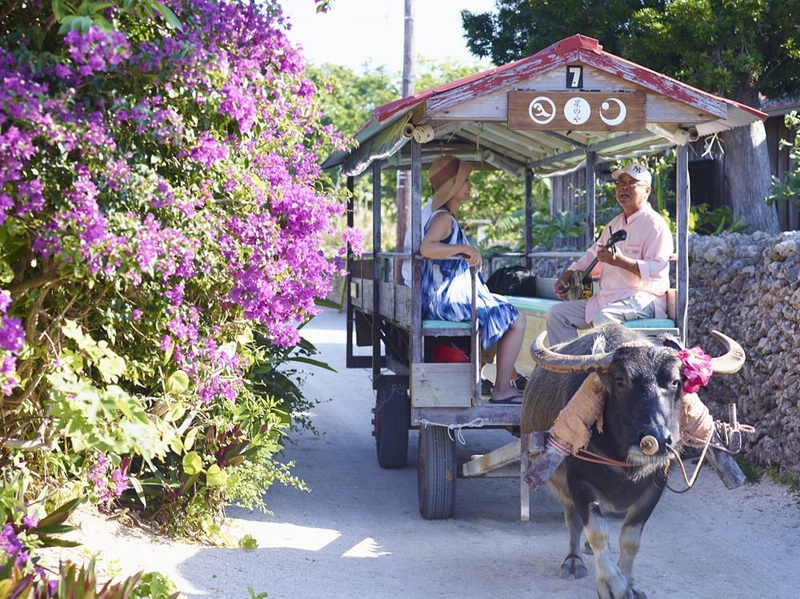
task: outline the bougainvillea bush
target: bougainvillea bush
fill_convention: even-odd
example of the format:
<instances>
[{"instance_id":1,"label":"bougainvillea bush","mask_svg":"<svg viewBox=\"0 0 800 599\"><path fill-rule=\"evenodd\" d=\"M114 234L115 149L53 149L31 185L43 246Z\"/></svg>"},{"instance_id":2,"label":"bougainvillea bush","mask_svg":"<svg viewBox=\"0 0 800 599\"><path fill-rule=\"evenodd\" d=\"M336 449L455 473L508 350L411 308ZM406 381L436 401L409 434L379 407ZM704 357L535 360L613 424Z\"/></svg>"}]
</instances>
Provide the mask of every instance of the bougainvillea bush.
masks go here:
<instances>
[{"instance_id":1,"label":"bougainvillea bush","mask_svg":"<svg viewBox=\"0 0 800 599\"><path fill-rule=\"evenodd\" d=\"M278 5L271 1L175 0L118 0L99 4L42 0L12 0L9 9L0 9L0 333L0 474L5 482L23 471L38 490L70 481L100 505L136 503L143 516L179 532L211 532L224 503L235 500L263 507L261 493L275 480L300 484L276 457L302 392L278 368L294 357L309 358L314 349L301 341L300 329L341 270L344 249L325 253L344 207L318 168L319 158L341 144L334 132L322 126L313 85L305 78L303 59L288 41ZM13 501L0 502L9 523L14 521ZM358 234L346 233L336 246L351 240L358 251Z\"/></svg>"}]
</instances>

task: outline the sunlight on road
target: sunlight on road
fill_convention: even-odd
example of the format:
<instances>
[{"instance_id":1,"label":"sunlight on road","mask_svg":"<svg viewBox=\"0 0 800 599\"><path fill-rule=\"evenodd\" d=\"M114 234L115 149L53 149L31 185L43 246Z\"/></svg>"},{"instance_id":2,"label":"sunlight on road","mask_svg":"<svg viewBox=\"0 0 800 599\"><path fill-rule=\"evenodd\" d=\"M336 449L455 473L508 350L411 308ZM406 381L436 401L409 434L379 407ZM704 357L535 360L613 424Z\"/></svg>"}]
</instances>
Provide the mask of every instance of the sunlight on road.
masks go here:
<instances>
[{"instance_id":1,"label":"sunlight on road","mask_svg":"<svg viewBox=\"0 0 800 599\"><path fill-rule=\"evenodd\" d=\"M368 537L354 546L343 554L342 557L355 557L360 558L379 557L391 555L391 552L382 551L380 545L373 539Z\"/></svg>"},{"instance_id":2,"label":"sunlight on road","mask_svg":"<svg viewBox=\"0 0 800 599\"><path fill-rule=\"evenodd\" d=\"M245 530L257 540L259 549L268 548L286 548L313 551L320 551L341 537L341 533L335 530L319 528L306 527L282 523L275 523L239 522L237 527L241 530Z\"/></svg>"},{"instance_id":3,"label":"sunlight on road","mask_svg":"<svg viewBox=\"0 0 800 599\"><path fill-rule=\"evenodd\" d=\"M337 553L342 549L331 546L338 542L343 547L347 546L341 532L331 529L300 526L286 523L246 522L242 520L237 520L231 524L237 535L245 532L253 537L258 543L258 549L291 549L315 552L326 550L330 553ZM375 558L389 555L372 537L366 537L342 553L340 557L355 558Z\"/></svg>"}]
</instances>

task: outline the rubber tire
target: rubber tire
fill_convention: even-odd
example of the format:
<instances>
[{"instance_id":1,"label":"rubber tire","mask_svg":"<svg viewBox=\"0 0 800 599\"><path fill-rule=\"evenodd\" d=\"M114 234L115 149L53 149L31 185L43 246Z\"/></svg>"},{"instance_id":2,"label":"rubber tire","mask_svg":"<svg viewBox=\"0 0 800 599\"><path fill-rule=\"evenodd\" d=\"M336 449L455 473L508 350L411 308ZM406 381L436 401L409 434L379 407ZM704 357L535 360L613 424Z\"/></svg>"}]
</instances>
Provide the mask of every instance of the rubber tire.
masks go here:
<instances>
[{"instance_id":1,"label":"rubber tire","mask_svg":"<svg viewBox=\"0 0 800 599\"><path fill-rule=\"evenodd\" d=\"M455 440L450 438L448 428L440 426L422 425L419 430L418 453L418 494L420 515L426 520L448 519L453 516L455 505L456 483L456 449Z\"/></svg>"},{"instance_id":2,"label":"rubber tire","mask_svg":"<svg viewBox=\"0 0 800 599\"><path fill-rule=\"evenodd\" d=\"M377 459L381 468L388 469L398 469L406 466L408 453L410 420L410 400L406 390L394 388L392 389L378 389L377 394L373 420Z\"/></svg>"}]
</instances>

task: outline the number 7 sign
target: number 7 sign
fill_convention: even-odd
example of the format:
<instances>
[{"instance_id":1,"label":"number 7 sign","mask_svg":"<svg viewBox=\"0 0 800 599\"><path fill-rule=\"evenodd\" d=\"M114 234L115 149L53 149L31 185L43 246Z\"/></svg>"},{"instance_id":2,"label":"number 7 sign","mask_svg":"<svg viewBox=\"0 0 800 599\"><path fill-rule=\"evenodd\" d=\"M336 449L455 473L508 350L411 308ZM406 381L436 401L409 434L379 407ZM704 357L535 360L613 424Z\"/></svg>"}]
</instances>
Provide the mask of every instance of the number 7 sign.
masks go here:
<instances>
[{"instance_id":1,"label":"number 7 sign","mask_svg":"<svg viewBox=\"0 0 800 599\"><path fill-rule=\"evenodd\" d=\"M571 66L567 66L566 77L566 87L569 89L579 89L583 88L583 65L573 65Z\"/></svg>"}]
</instances>

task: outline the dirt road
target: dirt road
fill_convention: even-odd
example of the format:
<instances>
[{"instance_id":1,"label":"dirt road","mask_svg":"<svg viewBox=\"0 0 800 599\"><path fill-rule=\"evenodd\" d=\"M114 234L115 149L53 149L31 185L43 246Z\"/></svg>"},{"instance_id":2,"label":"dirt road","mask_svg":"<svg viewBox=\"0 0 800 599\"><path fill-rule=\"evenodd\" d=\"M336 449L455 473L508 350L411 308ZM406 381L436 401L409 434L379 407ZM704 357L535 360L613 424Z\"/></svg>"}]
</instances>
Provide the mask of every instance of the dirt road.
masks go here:
<instances>
[{"instance_id":1,"label":"dirt road","mask_svg":"<svg viewBox=\"0 0 800 599\"><path fill-rule=\"evenodd\" d=\"M179 583L185 597L243 598L267 592L269 599L466 597L478 599L514 597L569 599L595 597L593 562L586 556L591 575L581 580L559 580L557 571L566 554L567 540L560 507L548 490L532 496L531 522L519 522L518 480L507 478L458 480L455 517L445 521L425 521L418 514L416 478L416 433L412 433L408 467L400 470L381 470L376 463L370 410L374 402L367 371L344 369L344 316L328 311L305 328L306 335L323 353L323 359L339 370L336 374L316 370L310 375L305 393L322 401L312 416L321 436L306 434L294 438L286 453L299 464L295 472L311 486L311 494L274 486L268 494L271 516L235 508L229 510L235 534L250 534L258 540L259 548L251 551L148 543L142 536L128 532L90 535L85 543L102 547L105 559L117 558L124 569L159 569ZM793 599L800 596L799 507L797 497L783 487L765 481L728 492L713 472L705 470L692 491L684 494L666 493L646 527L636 567L637 584L652 599L748 599L752 598ZM513 440L503 431L465 430L466 446L458 446L462 457L494 449Z\"/></svg>"}]
</instances>

